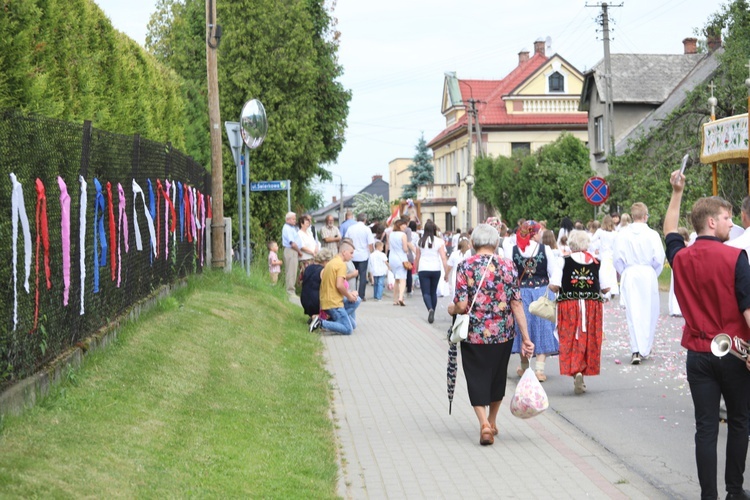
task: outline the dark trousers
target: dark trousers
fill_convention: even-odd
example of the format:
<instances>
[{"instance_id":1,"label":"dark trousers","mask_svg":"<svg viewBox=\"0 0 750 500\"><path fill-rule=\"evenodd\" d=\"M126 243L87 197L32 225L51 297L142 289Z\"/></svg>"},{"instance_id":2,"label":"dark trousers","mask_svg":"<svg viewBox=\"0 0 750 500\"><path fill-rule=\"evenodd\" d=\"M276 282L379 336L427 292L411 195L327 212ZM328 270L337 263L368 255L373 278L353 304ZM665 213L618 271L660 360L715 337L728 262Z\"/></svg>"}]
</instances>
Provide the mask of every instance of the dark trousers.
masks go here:
<instances>
[{"instance_id":1,"label":"dark trousers","mask_svg":"<svg viewBox=\"0 0 750 500\"><path fill-rule=\"evenodd\" d=\"M686 365L687 377L694 402L696 427L695 440L695 453L699 480L701 487L701 499L718 498L717 483L717 441L719 430L719 413L720 397L724 397L727 410L727 433L725 484L728 493L739 493L743 491L743 481L748 443L747 433L750 410L750 373L742 361L731 355L719 358L710 353L688 351Z\"/></svg>"},{"instance_id":2,"label":"dark trousers","mask_svg":"<svg viewBox=\"0 0 750 500\"><path fill-rule=\"evenodd\" d=\"M364 261L352 261L354 265L358 272L358 293L360 298L365 299L365 295L367 280L367 275L368 261L366 260Z\"/></svg>"},{"instance_id":3,"label":"dark trousers","mask_svg":"<svg viewBox=\"0 0 750 500\"><path fill-rule=\"evenodd\" d=\"M440 278L440 271L419 271L418 273L421 291L424 303L427 309L435 310L437 306L437 289Z\"/></svg>"},{"instance_id":4,"label":"dark trousers","mask_svg":"<svg viewBox=\"0 0 750 500\"><path fill-rule=\"evenodd\" d=\"M406 287L406 292L411 295L413 288L413 277L412 270L407 270Z\"/></svg>"}]
</instances>

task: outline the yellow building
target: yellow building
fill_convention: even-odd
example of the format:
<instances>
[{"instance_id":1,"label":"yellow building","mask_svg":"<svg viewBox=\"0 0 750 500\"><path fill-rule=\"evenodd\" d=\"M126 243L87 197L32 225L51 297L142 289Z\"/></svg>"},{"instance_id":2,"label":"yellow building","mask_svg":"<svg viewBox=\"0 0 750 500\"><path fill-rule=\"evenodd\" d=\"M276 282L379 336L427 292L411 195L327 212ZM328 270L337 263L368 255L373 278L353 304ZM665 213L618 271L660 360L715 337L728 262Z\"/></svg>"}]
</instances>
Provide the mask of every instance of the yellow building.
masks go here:
<instances>
[{"instance_id":1,"label":"yellow building","mask_svg":"<svg viewBox=\"0 0 750 500\"><path fill-rule=\"evenodd\" d=\"M446 128L427 144L433 150L434 178L436 184L420 188L418 199L422 201L422 213L432 213L432 218L443 227L447 227L452 206L456 207L456 225L462 229L475 226L490 216L484 206L479 205L471 192L473 181L473 159L479 155L508 156L517 151L531 152L556 140L565 130L584 142L588 142L587 113L578 111L583 79L581 72L557 54L548 57L545 53L545 40L536 40L532 56L525 50L520 51L517 67L501 80L459 80L455 73L446 73L442 98L442 113L446 120Z\"/></svg>"},{"instance_id":2,"label":"yellow building","mask_svg":"<svg viewBox=\"0 0 750 500\"><path fill-rule=\"evenodd\" d=\"M411 172L407 169L414 161L410 158L397 158L389 162L389 199L391 203L402 198L403 187L411 183Z\"/></svg>"}]
</instances>

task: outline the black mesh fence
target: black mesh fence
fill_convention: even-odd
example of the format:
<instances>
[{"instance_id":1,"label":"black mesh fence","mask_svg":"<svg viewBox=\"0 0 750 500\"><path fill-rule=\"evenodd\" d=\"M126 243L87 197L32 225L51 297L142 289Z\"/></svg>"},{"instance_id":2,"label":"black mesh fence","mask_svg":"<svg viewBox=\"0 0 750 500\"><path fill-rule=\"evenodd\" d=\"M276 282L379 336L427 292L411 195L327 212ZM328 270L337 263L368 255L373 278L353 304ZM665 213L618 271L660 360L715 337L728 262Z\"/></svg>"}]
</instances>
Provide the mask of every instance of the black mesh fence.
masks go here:
<instances>
[{"instance_id":1,"label":"black mesh fence","mask_svg":"<svg viewBox=\"0 0 750 500\"><path fill-rule=\"evenodd\" d=\"M89 122L76 124L21 114L15 111L0 111L0 215L0 375L0 387L31 374L45 363L107 324L135 303L163 285L191 273L200 272L206 263L202 228L210 210L210 177L203 167L167 144L92 129ZM22 220L12 209L14 186L11 173L21 186L31 239L30 248L26 248ZM42 203L36 187L41 184L45 189L49 250L45 253ZM157 252L153 252L146 212L152 210ZM70 200L69 215L64 217L61 181L65 183ZM27 251L32 252L28 293L25 288ZM123 187L127 231L122 217L118 185ZM86 184L86 209L81 220L82 179ZM142 251L136 249L135 214L142 242ZM145 196L134 199L134 181L142 188ZM49 261L49 289L45 274L45 255ZM95 178L102 184L101 196L97 196ZM17 222L17 236L13 234L13 219ZM18 246L14 258L13 242ZM99 273L96 291L95 273Z\"/></svg>"}]
</instances>

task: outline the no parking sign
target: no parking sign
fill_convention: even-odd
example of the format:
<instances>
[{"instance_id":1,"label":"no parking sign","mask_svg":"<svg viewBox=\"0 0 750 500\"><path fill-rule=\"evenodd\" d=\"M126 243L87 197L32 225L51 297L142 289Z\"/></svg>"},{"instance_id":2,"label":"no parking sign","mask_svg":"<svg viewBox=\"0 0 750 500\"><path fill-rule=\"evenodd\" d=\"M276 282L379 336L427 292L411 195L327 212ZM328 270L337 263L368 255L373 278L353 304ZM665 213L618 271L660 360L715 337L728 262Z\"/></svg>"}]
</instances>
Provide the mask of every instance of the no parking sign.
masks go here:
<instances>
[{"instance_id":1,"label":"no parking sign","mask_svg":"<svg viewBox=\"0 0 750 500\"><path fill-rule=\"evenodd\" d=\"M609 188L607 182L601 177L595 176L590 178L584 183L583 190L583 195L587 202L595 206L599 206L606 202L609 196Z\"/></svg>"}]
</instances>

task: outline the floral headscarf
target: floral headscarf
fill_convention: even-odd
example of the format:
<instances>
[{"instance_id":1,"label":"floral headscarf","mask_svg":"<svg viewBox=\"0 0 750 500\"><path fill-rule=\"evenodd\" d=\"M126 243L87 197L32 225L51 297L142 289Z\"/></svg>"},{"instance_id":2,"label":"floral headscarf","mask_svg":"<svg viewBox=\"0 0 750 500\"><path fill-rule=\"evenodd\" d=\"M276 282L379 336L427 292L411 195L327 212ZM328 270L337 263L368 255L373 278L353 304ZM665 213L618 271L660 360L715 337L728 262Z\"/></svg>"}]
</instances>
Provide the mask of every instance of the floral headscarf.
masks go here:
<instances>
[{"instance_id":1,"label":"floral headscarf","mask_svg":"<svg viewBox=\"0 0 750 500\"><path fill-rule=\"evenodd\" d=\"M533 237L540 231L541 227L538 223L532 220L530 220L523 223L521 227L517 230L516 235L516 244L523 253L530 242L532 237Z\"/></svg>"}]
</instances>

